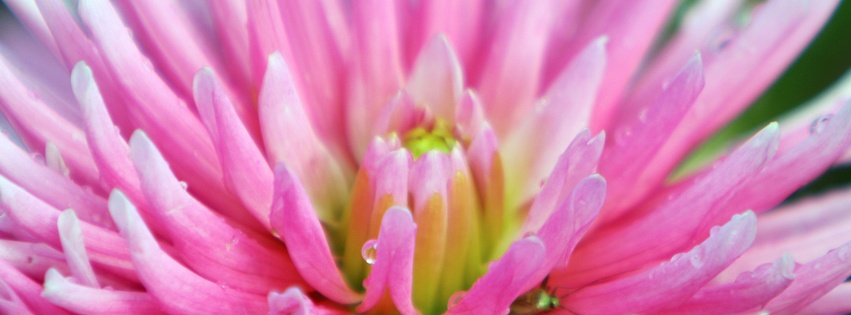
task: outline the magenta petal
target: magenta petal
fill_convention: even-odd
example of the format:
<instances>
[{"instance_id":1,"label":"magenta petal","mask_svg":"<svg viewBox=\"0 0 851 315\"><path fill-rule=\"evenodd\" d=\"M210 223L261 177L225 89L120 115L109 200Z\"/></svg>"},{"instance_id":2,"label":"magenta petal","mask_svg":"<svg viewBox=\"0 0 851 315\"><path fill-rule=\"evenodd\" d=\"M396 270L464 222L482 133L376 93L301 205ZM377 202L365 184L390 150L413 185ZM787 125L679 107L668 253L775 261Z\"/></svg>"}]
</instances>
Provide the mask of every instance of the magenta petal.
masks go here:
<instances>
[{"instance_id":1,"label":"magenta petal","mask_svg":"<svg viewBox=\"0 0 851 315\"><path fill-rule=\"evenodd\" d=\"M806 264L797 267L794 273L795 279L791 285L764 308L772 314L793 314L807 305L819 299L851 276L851 242L829 252L823 256Z\"/></svg>"},{"instance_id":2,"label":"magenta petal","mask_svg":"<svg viewBox=\"0 0 851 315\"><path fill-rule=\"evenodd\" d=\"M323 230L304 189L298 181L282 163L275 167L275 182L274 199L271 212L271 222L273 230L279 234L286 244L296 268L304 279L318 291L330 299L343 304L350 304L358 301L362 298L356 293L349 289L336 265Z\"/></svg>"},{"instance_id":3,"label":"magenta petal","mask_svg":"<svg viewBox=\"0 0 851 315\"><path fill-rule=\"evenodd\" d=\"M262 153L257 147L250 135L234 111L232 103L211 69L205 67L194 76L193 92L197 107L211 137L214 141L223 170L225 183L229 189L237 195L244 205L264 227L269 228L269 209L271 205L273 178L272 172Z\"/></svg>"},{"instance_id":4,"label":"magenta petal","mask_svg":"<svg viewBox=\"0 0 851 315\"><path fill-rule=\"evenodd\" d=\"M450 306L446 314L505 314L514 300L521 294L525 283L529 282L533 274L541 265L545 256L545 248L543 242L534 235L514 242L500 259L490 264L488 272L476 281L469 291L465 293L458 303Z\"/></svg>"},{"instance_id":5,"label":"magenta petal","mask_svg":"<svg viewBox=\"0 0 851 315\"><path fill-rule=\"evenodd\" d=\"M670 304L683 303L743 253L752 243L756 234L756 216L749 211L735 217L724 226L713 228L713 232L708 239L688 252L676 255L669 261L644 271L605 283L580 289L569 295L564 303L572 310L584 314L598 313L603 314L648 313Z\"/></svg>"},{"instance_id":6,"label":"magenta petal","mask_svg":"<svg viewBox=\"0 0 851 315\"><path fill-rule=\"evenodd\" d=\"M264 312L268 309L263 296L248 294L204 279L172 258L161 249L132 204L118 191L112 191L109 201L110 212L130 248L134 267L142 283L148 291L160 304L166 312L175 314L222 313L236 314L246 312L258 314Z\"/></svg>"},{"instance_id":7,"label":"magenta petal","mask_svg":"<svg viewBox=\"0 0 851 315\"><path fill-rule=\"evenodd\" d=\"M375 248L377 255L371 272L363 284L367 289L362 305L358 305L357 312L364 312L372 308L381 298L387 289L397 309L403 314L419 314L412 303L413 262L417 227L410 212L406 208L392 207L385 214L382 220L379 234Z\"/></svg>"},{"instance_id":8,"label":"magenta petal","mask_svg":"<svg viewBox=\"0 0 851 315\"><path fill-rule=\"evenodd\" d=\"M792 282L795 277L793 273L795 264L790 255L784 255L773 263L761 265L752 272L746 272L738 276L735 282L712 286L708 286L701 289L685 303L666 311L671 314L729 314L751 312L755 312L786 289Z\"/></svg>"},{"instance_id":9,"label":"magenta petal","mask_svg":"<svg viewBox=\"0 0 851 315\"><path fill-rule=\"evenodd\" d=\"M148 293L142 292L121 291L84 286L66 278L53 268L47 272L45 278L44 291L41 293L42 297L54 304L76 313L85 314L162 314L158 303Z\"/></svg>"}]
</instances>

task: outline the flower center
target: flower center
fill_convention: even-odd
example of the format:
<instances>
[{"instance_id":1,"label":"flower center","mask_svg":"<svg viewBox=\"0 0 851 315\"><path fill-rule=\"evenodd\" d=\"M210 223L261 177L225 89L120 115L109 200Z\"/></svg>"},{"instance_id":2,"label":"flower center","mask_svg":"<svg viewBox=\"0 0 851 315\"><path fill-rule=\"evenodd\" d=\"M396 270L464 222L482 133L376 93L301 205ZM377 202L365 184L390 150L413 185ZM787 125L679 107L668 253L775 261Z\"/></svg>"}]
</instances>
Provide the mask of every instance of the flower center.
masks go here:
<instances>
[{"instance_id":1,"label":"flower center","mask_svg":"<svg viewBox=\"0 0 851 315\"><path fill-rule=\"evenodd\" d=\"M415 160L425 153L434 150L449 153L457 142L452 134L452 130L450 124L445 120L441 119L437 119L429 131L425 127L419 126L414 128L406 132L403 137L403 145L412 155Z\"/></svg>"}]
</instances>

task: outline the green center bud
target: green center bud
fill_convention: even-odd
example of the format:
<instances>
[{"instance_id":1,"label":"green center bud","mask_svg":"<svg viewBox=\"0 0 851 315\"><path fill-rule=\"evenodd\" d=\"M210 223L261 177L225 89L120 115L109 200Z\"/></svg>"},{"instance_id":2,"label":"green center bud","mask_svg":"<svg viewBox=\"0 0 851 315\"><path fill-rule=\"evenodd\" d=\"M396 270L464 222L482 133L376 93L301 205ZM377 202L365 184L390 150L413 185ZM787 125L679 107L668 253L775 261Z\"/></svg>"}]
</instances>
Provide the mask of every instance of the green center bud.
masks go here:
<instances>
[{"instance_id":1,"label":"green center bud","mask_svg":"<svg viewBox=\"0 0 851 315\"><path fill-rule=\"evenodd\" d=\"M429 151L436 150L449 153L457 142L452 134L451 125L446 121L442 119L437 119L430 130L420 126L410 130L405 134L402 140L405 148L409 150L412 155L415 159Z\"/></svg>"}]
</instances>

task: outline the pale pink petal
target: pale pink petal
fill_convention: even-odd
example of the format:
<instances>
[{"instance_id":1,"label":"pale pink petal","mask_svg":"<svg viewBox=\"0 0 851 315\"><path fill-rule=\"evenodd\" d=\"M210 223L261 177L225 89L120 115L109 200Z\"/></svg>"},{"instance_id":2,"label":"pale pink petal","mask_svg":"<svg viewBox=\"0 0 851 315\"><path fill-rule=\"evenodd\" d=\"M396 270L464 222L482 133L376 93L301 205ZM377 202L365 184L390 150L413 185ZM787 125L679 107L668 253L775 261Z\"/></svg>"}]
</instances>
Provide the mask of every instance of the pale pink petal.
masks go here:
<instances>
[{"instance_id":1,"label":"pale pink petal","mask_svg":"<svg viewBox=\"0 0 851 315\"><path fill-rule=\"evenodd\" d=\"M56 268L66 273L68 270L63 253L55 249L44 243L36 243L24 241L13 241L4 239L0 241L0 258L6 263L15 268L20 272L34 280L41 281L46 271L51 268Z\"/></svg>"},{"instance_id":2,"label":"pale pink petal","mask_svg":"<svg viewBox=\"0 0 851 315\"><path fill-rule=\"evenodd\" d=\"M544 67L543 61L547 43L547 34L551 33L553 16L547 1L517 1L516 2L500 3L496 11L498 24L494 25L493 41L486 51L481 72L472 81L481 95L488 117L498 134L506 135L513 124L530 111L534 104L534 100L539 88L540 72Z\"/></svg>"},{"instance_id":3,"label":"pale pink petal","mask_svg":"<svg viewBox=\"0 0 851 315\"><path fill-rule=\"evenodd\" d=\"M345 151L344 105L343 80L338 79L345 75L346 58L345 53L348 49L350 38L348 25L344 25L346 10L345 4L337 1L285 1L279 3L280 15L286 29L288 39L299 49L293 49L292 58L288 60L294 67L297 73L310 73L310 76L299 76L294 80L302 80L300 84L304 99L309 106L306 106L310 119L317 132L335 152Z\"/></svg>"},{"instance_id":4,"label":"pale pink petal","mask_svg":"<svg viewBox=\"0 0 851 315\"><path fill-rule=\"evenodd\" d=\"M433 38L422 48L412 69L407 83L406 88L418 106L431 108L436 117L442 117L447 120L454 117L456 103L461 99L464 81L461 66L454 51L444 36L438 35Z\"/></svg>"},{"instance_id":5,"label":"pale pink petal","mask_svg":"<svg viewBox=\"0 0 851 315\"><path fill-rule=\"evenodd\" d=\"M473 90L466 89L463 94L455 113L455 129L456 135L463 143L467 144L480 132L482 127L486 124L485 114L478 96Z\"/></svg>"},{"instance_id":6,"label":"pale pink petal","mask_svg":"<svg viewBox=\"0 0 851 315\"><path fill-rule=\"evenodd\" d=\"M542 264L545 254L544 244L536 236L530 236L518 241L514 242L500 259L490 264L487 273L476 281L467 293L459 293L463 295L456 305L449 305L449 309L445 314L505 314L514 300L523 293L523 286L531 277L534 272Z\"/></svg>"},{"instance_id":7,"label":"pale pink petal","mask_svg":"<svg viewBox=\"0 0 851 315\"><path fill-rule=\"evenodd\" d=\"M2 207L7 215L21 228L55 248L62 248L57 222L61 212L0 177L0 198L2 198ZM83 236L87 241L86 248L89 257L96 266L117 274L129 280L136 280L136 275L131 264L128 251L121 237L118 233L84 222L80 222Z\"/></svg>"},{"instance_id":8,"label":"pale pink petal","mask_svg":"<svg viewBox=\"0 0 851 315\"><path fill-rule=\"evenodd\" d=\"M570 265L571 280L579 283L632 270L650 262L658 260L684 250L706 238L711 227L702 224L706 221L712 221L733 216L738 211L747 210L736 205L727 206L727 204L719 201L737 191L765 165L776 150L779 139L777 124L771 124L738 149L728 158L718 163L710 172L692 180L671 191L662 193L660 197L671 196L657 204L650 204L653 210L645 215L610 224L593 235L577 249L575 257L582 257ZM671 228L658 228L664 225Z\"/></svg>"},{"instance_id":9,"label":"pale pink petal","mask_svg":"<svg viewBox=\"0 0 851 315\"><path fill-rule=\"evenodd\" d=\"M100 287L85 249L84 241L80 222L77 218L73 210L68 209L64 211L59 215L57 223L59 235L63 251L71 273L75 279L82 285L94 288Z\"/></svg>"},{"instance_id":10,"label":"pale pink petal","mask_svg":"<svg viewBox=\"0 0 851 315\"><path fill-rule=\"evenodd\" d=\"M217 215L189 194L176 178L157 149L143 133L137 131L130 140L131 157L135 164L141 180L141 187L152 208L160 220L168 229L173 243L176 249L175 255L200 275L213 282L242 291L265 295L270 290L284 288L302 283L291 262L288 254L283 245L268 234L255 232Z\"/></svg>"},{"instance_id":11,"label":"pale pink petal","mask_svg":"<svg viewBox=\"0 0 851 315\"><path fill-rule=\"evenodd\" d=\"M61 151L71 170L72 177L84 183L92 184L97 183L97 169L89 153L85 138L80 128L58 114L40 99L38 95L22 83L14 73L6 59L0 55L0 101L0 109L10 121L25 144L35 152L43 152L47 142L53 142Z\"/></svg>"},{"instance_id":12,"label":"pale pink petal","mask_svg":"<svg viewBox=\"0 0 851 315\"><path fill-rule=\"evenodd\" d=\"M281 53L285 59L292 61L293 48L290 43L280 15L279 9L280 5L278 1L264 0L250 1L246 4L247 19L246 17L246 25L239 25L240 29L247 26L248 34L248 46L250 69L254 88L259 87L263 79L264 74L268 66L266 57L275 52Z\"/></svg>"},{"instance_id":13,"label":"pale pink petal","mask_svg":"<svg viewBox=\"0 0 851 315\"><path fill-rule=\"evenodd\" d=\"M217 150L224 174L224 180L227 188L239 197L245 207L264 227L269 228L269 211L272 199L273 174L263 155L238 117L227 94L210 68L204 68L195 75L193 91L197 107Z\"/></svg>"},{"instance_id":14,"label":"pale pink petal","mask_svg":"<svg viewBox=\"0 0 851 315\"><path fill-rule=\"evenodd\" d=\"M387 103L402 85L404 75L401 67L400 36L398 32L398 19L396 7L400 3L371 0L351 2L351 27L358 30L353 35L351 53L352 59L349 71L347 91L346 125L350 149L356 157L360 156L367 146L375 112Z\"/></svg>"},{"instance_id":15,"label":"pale pink petal","mask_svg":"<svg viewBox=\"0 0 851 315\"><path fill-rule=\"evenodd\" d=\"M732 220L724 226L713 228L711 235L706 241L687 252L676 255L669 261L652 268L602 284L594 285L579 289L570 294L562 303L574 311L585 314L596 313L614 314L627 313L648 313L670 304L682 303L692 296L740 255L750 246L756 236L756 216L749 211L743 214L734 216Z\"/></svg>"},{"instance_id":16,"label":"pale pink petal","mask_svg":"<svg viewBox=\"0 0 851 315\"><path fill-rule=\"evenodd\" d=\"M271 222L273 230L282 238L292 256L295 267L306 282L329 299L345 304L355 303L361 299L358 294L349 289L336 265L332 256L326 236L303 187L287 168L282 163L275 167L275 184L274 199L271 212Z\"/></svg>"},{"instance_id":17,"label":"pale pink petal","mask_svg":"<svg viewBox=\"0 0 851 315\"><path fill-rule=\"evenodd\" d=\"M43 289L41 285L33 281L32 279L21 273L15 268L4 261L0 261L0 279L13 290L22 301L33 311L37 314L47 314L56 315L71 314L66 311L50 303L40 296Z\"/></svg>"},{"instance_id":18,"label":"pale pink petal","mask_svg":"<svg viewBox=\"0 0 851 315\"><path fill-rule=\"evenodd\" d=\"M321 305L315 305L306 294L297 288L288 288L284 293L270 292L268 298L269 307L270 309L268 315L343 315L350 313L339 309L331 308Z\"/></svg>"},{"instance_id":19,"label":"pale pink petal","mask_svg":"<svg viewBox=\"0 0 851 315\"><path fill-rule=\"evenodd\" d=\"M384 137L391 133L403 134L407 131L415 127L428 117L427 110L421 107L417 107L410 93L406 90L400 90L382 109L378 114L374 124L372 135L379 137Z\"/></svg>"},{"instance_id":20,"label":"pale pink petal","mask_svg":"<svg viewBox=\"0 0 851 315\"><path fill-rule=\"evenodd\" d=\"M829 292L814 302L799 310L799 314L846 314L851 312L851 283L844 283L839 285Z\"/></svg>"},{"instance_id":21,"label":"pale pink petal","mask_svg":"<svg viewBox=\"0 0 851 315\"><path fill-rule=\"evenodd\" d=\"M375 262L369 275L363 283L367 290L362 304L358 306L357 311L362 312L369 310L378 302L387 290L397 309L403 314L418 314L412 303L412 289L415 243L417 227L409 210L399 207L392 207L385 213L377 241L374 246L376 253Z\"/></svg>"},{"instance_id":22,"label":"pale pink petal","mask_svg":"<svg viewBox=\"0 0 851 315\"><path fill-rule=\"evenodd\" d=\"M480 30L484 13L485 1L465 1L437 0L435 1L423 1L416 4L409 4L409 6L418 5L415 14L406 21L407 33L403 40L405 44L405 62L406 68L413 63L417 55L428 41L439 34L446 37L448 43L454 48L463 65L470 64L475 57L476 49L481 37Z\"/></svg>"},{"instance_id":23,"label":"pale pink petal","mask_svg":"<svg viewBox=\"0 0 851 315\"><path fill-rule=\"evenodd\" d=\"M216 34L219 42L221 44L219 48L223 58L227 61L224 65L229 75L240 89L244 90L248 90L256 83L251 80L251 71L248 46L249 42L248 29L244 26L248 24L247 7L248 4L244 1L232 0L209 2L209 9L211 18L215 21L214 25Z\"/></svg>"},{"instance_id":24,"label":"pale pink petal","mask_svg":"<svg viewBox=\"0 0 851 315\"><path fill-rule=\"evenodd\" d=\"M91 188L87 189L78 185L72 180L52 170L22 149L5 136L0 135L0 156L4 156L0 161L0 174L22 188L33 193L33 195L54 207L62 209L69 208L76 209L77 213L84 221L102 226L114 230L114 225L107 219L108 213L105 200L93 192Z\"/></svg>"},{"instance_id":25,"label":"pale pink petal","mask_svg":"<svg viewBox=\"0 0 851 315\"><path fill-rule=\"evenodd\" d=\"M116 224L125 238L130 249L135 269L142 283L148 291L160 304L166 312L176 314L217 313L240 313L244 312L261 313L268 309L263 296L245 293L204 279L194 273L172 258L160 248L131 203L118 191L113 191L109 200L110 211Z\"/></svg>"},{"instance_id":26,"label":"pale pink petal","mask_svg":"<svg viewBox=\"0 0 851 315\"><path fill-rule=\"evenodd\" d=\"M294 82L294 77L280 54L275 53L268 57L268 64L259 97L259 111L261 128L268 161L272 165L283 162L302 180L320 216L324 221L329 222L336 216L335 209L343 207L344 198L347 194L346 177L343 168L345 160L335 160L316 135L305 112L305 105Z\"/></svg>"},{"instance_id":27,"label":"pale pink petal","mask_svg":"<svg viewBox=\"0 0 851 315\"><path fill-rule=\"evenodd\" d=\"M673 80L667 85L655 101L634 115L619 121L613 121L613 140L606 149L600 163L600 173L611 181L610 198L606 206L606 217L613 218L622 214L661 183L668 174L655 171L646 167L656 156L659 150L687 112L703 88L704 83L702 63L699 55L695 55Z\"/></svg>"},{"instance_id":28,"label":"pale pink petal","mask_svg":"<svg viewBox=\"0 0 851 315\"><path fill-rule=\"evenodd\" d=\"M541 192L534 199L521 231L525 233L534 232L541 228L552 214L571 193L581 180L592 174L596 166L605 142L605 135L601 133L592 138L590 132L586 129L579 133L560 157L551 174L541 188Z\"/></svg>"},{"instance_id":29,"label":"pale pink petal","mask_svg":"<svg viewBox=\"0 0 851 315\"><path fill-rule=\"evenodd\" d=\"M34 34L57 58L61 57L57 44L40 11L34 0L10 0L5 2L10 11L14 13L17 18Z\"/></svg>"},{"instance_id":30,"label":"pale pink petal","mask_svg":"<svg viewBox=\"0 0 851 315\"><path fill-rule=\"evenodd\" d=\"M239 201L227 193L221 182L222 172L216 157L215 150L203 126L197 117L157 74L146 57L139 51L111 4L101 0L86 0L80 2L80 14L83 21L89 28L95 41L118 84L117 88L124 94L127 105L136 124L143 129L164 148L163 154L174 164L179 176L185 180L195 194L236 220L248 225L259 226L241 207Z\"/></svg>"},{"instance_id":31,"label":"pale pink petal","mask_svg":"<svg viewBox=\"0 0 851 315\"><path fill-rule=\"evenodd\" d=\"M591 42L577 55L544 94L527 117L523 119L507 138L504 147L506 164L514 166L506 169L507 181L521 190L521 199L528 198L540 190L539 182L546 179L556 165L559 155L583 129L589 127L590 117L606 65L605 36Z\"/></svg>"},{"instance_id":32,"label":"pale pink petal","mask_svg":"<svg viewBox=\"0 0 851 315\"><path fill-rule=\"evenodd\" d=\"M833 250L818 259L797 267L794 272L795 278L792 285L763 308L773 314L795 314L807 305L819 299L851 276L851 243L847 243Z\"/></svg>"},{"instance_id":33,"label":"pale pink petal","mask_svg":"<svg viewBox=\"0 0 851 315\"><path fill-rule=\"evenodd\" d=\"M43 298L52 303L75 313L90 314L163 314L158 304L148 293L133 291L122 291L92 287L81 285L72 280L67 279L54 269L48 270L45 277L44 290L41 294Z\"/></svg>"},{"instance_id":34,"label":"pale pink petal","mask_svg":"<svg viewBox=\"0 0 851 315\"><path fill-rule=\"evenodd\" d=\"M795 277L793 273L795 264L791 256L785 255L770 264L765 264L758 267L752 272L745 272L738 276L734 282L705 287L701 289L685 302L662 313L677 314L730 314L748 312L755 312L786 289L792 282Z\"/></svg>"}]
</instances>

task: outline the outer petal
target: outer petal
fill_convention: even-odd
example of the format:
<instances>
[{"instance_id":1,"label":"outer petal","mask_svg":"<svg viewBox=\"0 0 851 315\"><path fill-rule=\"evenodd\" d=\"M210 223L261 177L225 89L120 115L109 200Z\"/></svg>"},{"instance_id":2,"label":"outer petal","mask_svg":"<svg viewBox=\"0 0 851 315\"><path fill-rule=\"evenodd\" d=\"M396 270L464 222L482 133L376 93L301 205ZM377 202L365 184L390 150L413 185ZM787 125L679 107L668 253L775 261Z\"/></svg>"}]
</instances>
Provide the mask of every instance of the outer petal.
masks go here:
<instances>
[{"instance_id":1,"label":"outer petal","mask_svg":"<svg viewBox=\"0 0 851 315\"><path fill-rule=\"evenodd\" d=\"M167 226L173 242L177 250L176 255L196 272L211 281L240 290L264 295L272 289L280 290L290 285L299 285L301 281L293 266L282 244L266 233L256 233L217 215L189 194L176 178L161 155L143 132L137 131L130 139L131 155L141 180L142 190L163 224Z\"/></svg>"},{"instance_id":2,"label":"outer petal","mask_svg":"<svg viewBox=\"0 0 851 315\"><path fill-rule=\"evenodd\" d=\"M44 291L41 293L42 297L56 305L77 313L88 314L162 314L158 303L146 292L120 291L109 289L103 289L84 286L66 278L53 268L47 272L45 278Z\"/></svg>"},{"instance_id":3,"label":"outer petal","mask_svg":"<svg viewBox=\"0 0 851 315\"><path fill-rule=\"evenodd\" d=\"M735 216L730 222L720 228L714 228L711 236L704 242L686 253L676 255L670 261L644 271L609 282L580 289L571 293L563 303L571 310L581 313L602 313L611 314L652 312L669 304L684 302L742 254L752 243L756 234L756 216L749 211L743 214Z\"/></svg>"},{"instance_id":4,"label":"outer petal","mask_svg":"<svg viewBox=\"0 0 851 315\"><path fill-rule=\"evenodd\" d=\"M379 301L387 290L397 309L403 314L418 314L412 303L412 294L414 254L417 226L413 221L411 213L406 208L394 207L387 211L381 223L381 228L375 248L377 255L372 271L364 283L367 290L362 304L358 306L357 311L362 312L369 310Z\"/></svg>"},{"instance_id":5,"label":"outer petal","mask_svg":"<svg viewBox=\"0 0 851 315\"><path fill-rule=\"evenodd\" d=\"M794 278L793 272L795 265L790 255L785 255L773 263L760 266L754 271L741 274L734 282L725 284L704 287L684 303L665 312L672 314L729 314L749 312L755 311L776 297L791 284Z\"/></svg>"},{"instance_id":6,"label":"outer petal","mask_svg":"<svg viewBox=\"0 0 851 315\"><path fill-rule=\"evenodd\" d=\"M319 221L302 186L283 163L275 167L275 183L274 200L272 205L271 220L273 231L280 235L292 256L293 261L301 276L318 291L330 299L343 304L349 304L357 302L361 297L350 289L343 279L334 261L325 234Z\"/></svg>"},{"instance_id":7,"label":"outer petal","mask_svg":"<svg viewBox=\"0 0 851 315\"><path fill-rule=\"evenodd\" d=\"M86 252L80 222L73 211L69 209L62 212L58 218L58 227L60 239L65 256L72 274L82 285L99 289L99 285Z\"/></svg>"},{"instance_id":8,"label":"outer petal","mask_svg":"<svg viewBox=\"0 0 851 315\"><path fill-rule=\"evenodd\" d=\"M257 314L263 313L268 309L263 296L249 294L203 279L164 252L158 245L131 203L118 191L113 191L109 200L110 212L130 248L134 266L142 283L148 291L160 304L166 312L176 314L219 313L240 313L247 312Z\"/></svg>"},{"instance_id":9,"label":"outer petal","mask_svg":"<svg viewBox=\"0 0 851 315\"><path fill-rule=\"evenodd\" d=\"M511 245L506 253L498 260L490 264L488 272L476 281L469 291L465 293L458 303L450 306L446 314L503 314L507 312L512 302L523 293L523 285L529 281L534 271L538 269L543 261L545 254L544 244L534 235L515 242Z\"/></svg>"},{"instance_id":10,"label":"outer petal","mask_svg":"<svg viewBox=\"0 0 851 315\"><path fill-rule=\"evenodd\" d=\"M272 200L273 174L261 151L257 147L251 136L237 116L232 103L213 72L210 68L204 68L195 75L193 87L193 92L198 109L217 150L222 166L226 187L237 195L244 205L265 228L270 228L269 219L269 210Z\"/></svg>"},{"instance_id":11,"label":"outer petal","mask_svg":"<svg viewBox=\"0 0 851 315\"><path fill-rule=\"evenodd\" d=\"M420 53L410 75L406 88L418 105L432 108L436 117L441 117L445 119L453 119L455 111L456 102L460 100L463 92L463 73L459 62L446 37L439 35L429 41Z\"/></svg>"},{"instance_id":12,"label":"outer petal","mask_svg":"<svg viewBox=\"0 0 851 315\"><path fill-rule=\"evenodd\" d=\"M795 273L795 280L791 286L764 307L772 314L795 314L807 305L819 299L848 278L851 274L851 242L829 252L820 258L796 268Z\"/></svg>"}]
</instances>

